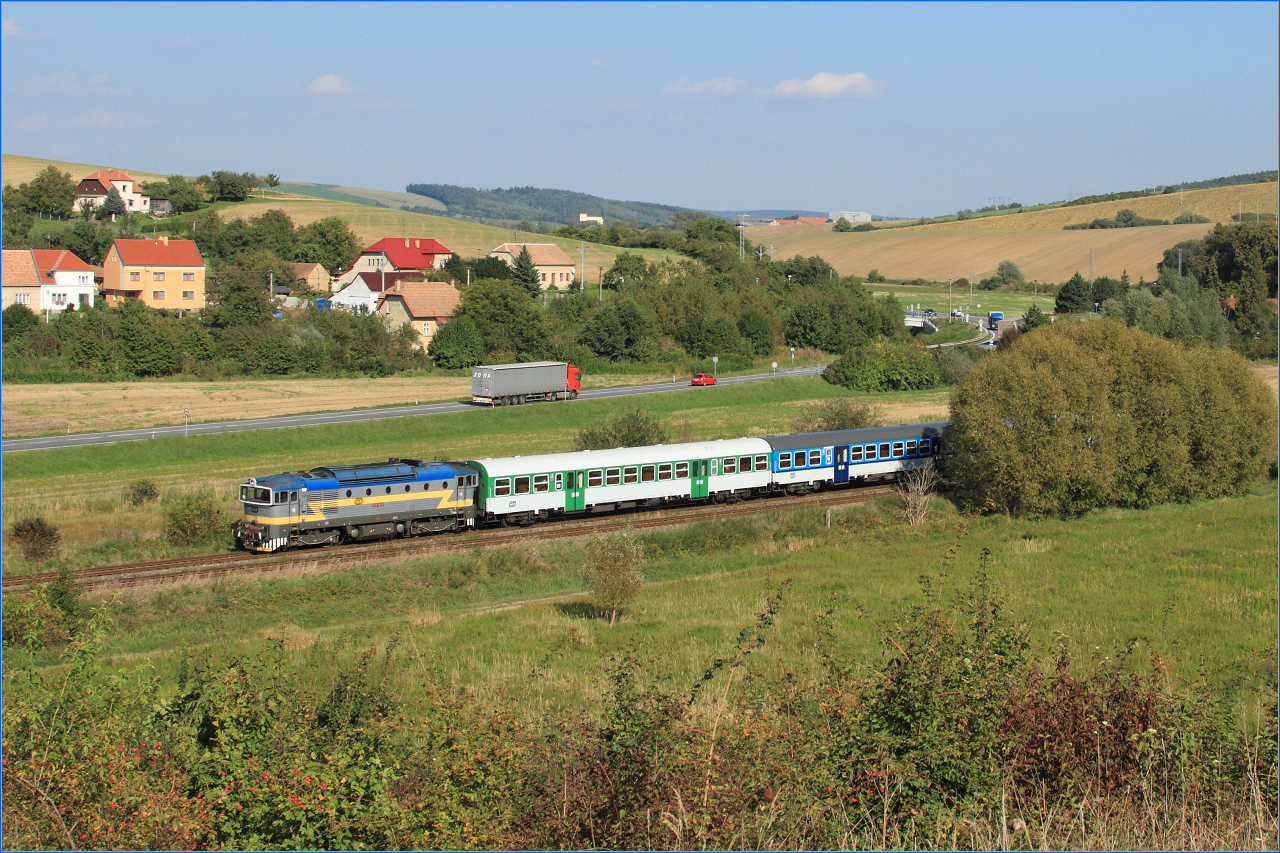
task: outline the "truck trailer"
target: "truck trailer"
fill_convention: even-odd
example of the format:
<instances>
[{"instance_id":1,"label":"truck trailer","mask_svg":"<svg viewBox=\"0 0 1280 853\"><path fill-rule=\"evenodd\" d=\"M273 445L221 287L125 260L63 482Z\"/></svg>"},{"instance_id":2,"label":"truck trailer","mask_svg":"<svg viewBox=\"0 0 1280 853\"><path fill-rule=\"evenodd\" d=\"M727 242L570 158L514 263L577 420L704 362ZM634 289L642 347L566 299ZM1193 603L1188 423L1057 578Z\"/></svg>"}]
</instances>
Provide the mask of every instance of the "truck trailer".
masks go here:
<instances>
[{"instance_id":1,"label":"truck trailer","mask_svg":"<svg viewBox=\"0 0 1280 853\"><path fill-rule=\"evenodd\" d=\"M472 402L494 406L522 404L541 400L554 401L578 398L581 387L581 370L570 364L559 362L532 362L520 364L482 365L473 368Z\"/></svg>"}]
</instances>

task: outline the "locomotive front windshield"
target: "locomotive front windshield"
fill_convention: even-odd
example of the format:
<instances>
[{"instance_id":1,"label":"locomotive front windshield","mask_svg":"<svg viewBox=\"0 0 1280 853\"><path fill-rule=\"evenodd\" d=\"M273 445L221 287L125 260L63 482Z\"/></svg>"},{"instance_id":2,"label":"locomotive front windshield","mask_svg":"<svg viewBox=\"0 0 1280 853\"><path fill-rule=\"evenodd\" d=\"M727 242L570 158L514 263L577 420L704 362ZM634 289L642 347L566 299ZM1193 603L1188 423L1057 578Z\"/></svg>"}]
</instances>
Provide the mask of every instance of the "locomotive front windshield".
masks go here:
<instances>
[{"instance_id":1,"label":"locomotive front windshield","mask_svg":"<svg viewBox=\"0 0 1280 853\"><path fill-rule=\"evenodd\" d=\"M246 503L271 504L271 491L265 488L261 488L245 485L240 486L240 501Z\"/></svg>"}]
</instances>

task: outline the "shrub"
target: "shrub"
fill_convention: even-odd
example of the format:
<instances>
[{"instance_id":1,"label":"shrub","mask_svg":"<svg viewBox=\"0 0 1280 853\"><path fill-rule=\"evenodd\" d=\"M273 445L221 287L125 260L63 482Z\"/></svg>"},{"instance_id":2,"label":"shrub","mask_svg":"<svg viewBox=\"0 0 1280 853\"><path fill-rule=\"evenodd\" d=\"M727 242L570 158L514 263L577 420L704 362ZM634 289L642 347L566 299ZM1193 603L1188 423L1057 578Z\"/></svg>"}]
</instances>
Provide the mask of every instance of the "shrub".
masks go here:
<instances>
[{"instance_id":1,"label":"shrub","mask_svg":"<svg viewBox=\"0 0 1280 853\"><path fill-rule=\"evenodd\" d=\"M225 533L221 512L214 498L210 494L179 494L164 501L162 507L164 537L173 544L183 546L197 544L213 540Z\"/></svg>"},{"instance_id":2,"label":"shrub","mask_svg":"<svg viewBox=\"0 0 1280 853\"><path fill-rule=\"evenodd\" d=\"M801 413L792 423L793 430L798 433L821 432L882 426L884 422L880 410L863 401L849 397L840 397L808 405L802 408Z\"/></svg>"},{"instance_id":3,"label":"shrub","mask_svg":"<svg viewBox=\"0 0 1280 853\"><path fill-rule=\"evenodd\" d=\"M42 516L34 516L16 521L11 528L11 537L18 545L27 560L44 560L54 555L60 543L60 534L56 526L50 523Z\"/></svg>"},{"instance_id":4,"label":"shrub","mask_svg":"<svg viewBox=\"0 0 1280 853\"><path fill-rule=\"evenodd\" d=\"M866 281L872 283L882 283L888 280L880 273L878 269L871 269L867 276Z\"/></svg>"},{"instance_id":5,"label":"shrub","mask_svg":"<svg viewBox=\"0 0 1280 853\"><path fill-rule=\"evenodd\" d=\"M610 536L594 536L587 543L587 561L583 579L584 587L598 608L609 615L609 625L613 625L624 606L637 595L643 584L644 546L629 533Z\"/></svg>"},{"instance_id":6,"label":"shrub","mask_svg":"<svg viewBox=\"0 0 1280 853\"><path fill-rule=\"evenodd\" d=\"M644 409L637 408L610 415L597 425L587 427L579 431L575 440L575 450L596 450L623 447L638 447L667 443L669 433L659 419Z\"/></svg>"},{"instance_id":7,"label":"shrub","mask_svg":"<svg viewBox=\"0 0 1280 853\"><path fill-rule=\"evenodd\" d=\"M1176 225L1187 224L1205 224L1211 222L1209 218L1190 211L1187 211L1180 214L1172 220L1172 224Z\"/></svg>"},{"instance_id":8,"label":"shrub","mask_svg":"<svg viewBox=\"0 0 1280 853\"><path fill-rule=\"evenodd\" d=\"M962 382L976 363L976 359L970 354L970 348L964 347L938 347L932 350L938 368L941 380L945 385L956 385Z\"/></svg>"},{"instance_id":9,"label":"shrub","mask_svg":"<svg viewBox=\"0 0 1280 853\"><path fill-rule=\"evenodd\" d=\"M895 390L914 390L935 387L940 381L939 372L934 359L927 348L915 341L878 341L871 344L852 348L847 354L829 366L822 375L828 382L858 391L875 392Z\"/></svg>"},{"instance_id":10,"label":"shrub","mask_svg":"<svg viewBox=\"0 0 1280 853\"><path fill-rule=\"evenodd\" d=\"M125 500L133 506L141 506L155 500L159 497L159 490L154 481L145 478L132 481L125 488Z\"/></svg>"}]
</instances>

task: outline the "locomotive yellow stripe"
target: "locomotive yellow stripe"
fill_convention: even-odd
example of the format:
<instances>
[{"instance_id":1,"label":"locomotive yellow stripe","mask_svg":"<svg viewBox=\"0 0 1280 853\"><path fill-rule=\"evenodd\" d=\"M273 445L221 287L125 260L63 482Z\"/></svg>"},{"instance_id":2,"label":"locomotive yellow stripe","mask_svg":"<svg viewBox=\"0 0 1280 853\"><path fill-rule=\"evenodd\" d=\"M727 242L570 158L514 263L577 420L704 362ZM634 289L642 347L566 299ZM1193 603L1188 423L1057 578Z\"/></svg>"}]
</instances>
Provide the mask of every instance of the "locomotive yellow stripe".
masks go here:
<instances>
[{"instance_id":1,"label":"locomotive yellow stripe","mask_svg":"<svg viewBox=\"0 0 1280 853\"><path fill-rule=\"evenodd\" d=\"M307 521L326 521L322 510L344 507L359 506L371 508L384 506L390 503L398 503L428 499L438 499L435 509L447 509L464 508L471 505L472 501L464 498L448 500L455 490L435 490L437 491L366 496L328 500L309 500L308 505L312 512L298 516L274 517L244 514L244 520L275 526L295 524Z\"/></svg>"}]
</instances>

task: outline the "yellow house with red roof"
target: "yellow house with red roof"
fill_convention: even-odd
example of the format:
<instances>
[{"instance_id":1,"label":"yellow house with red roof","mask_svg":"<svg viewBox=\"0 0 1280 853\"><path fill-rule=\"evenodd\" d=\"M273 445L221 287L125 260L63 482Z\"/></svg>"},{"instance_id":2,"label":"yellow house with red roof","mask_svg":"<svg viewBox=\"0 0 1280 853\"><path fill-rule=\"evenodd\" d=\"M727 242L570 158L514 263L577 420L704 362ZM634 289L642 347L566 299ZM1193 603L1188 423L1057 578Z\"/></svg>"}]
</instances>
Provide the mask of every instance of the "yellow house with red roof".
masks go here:
<instances>
[{"instance_id":1,"label":"yellow house with red roof","mask_svg":"<svg viewBox=\"0 0 1280 853\"><path fill-rule=\"evenodd\" d=\"M194 240L173 240L162 236L155 239L116 239L104 260L102 293L109 306L117 306L127 298L137 298L149 307L181 311L202 310L205 304L205 264Z\"/></svg>"}]
</instances>

